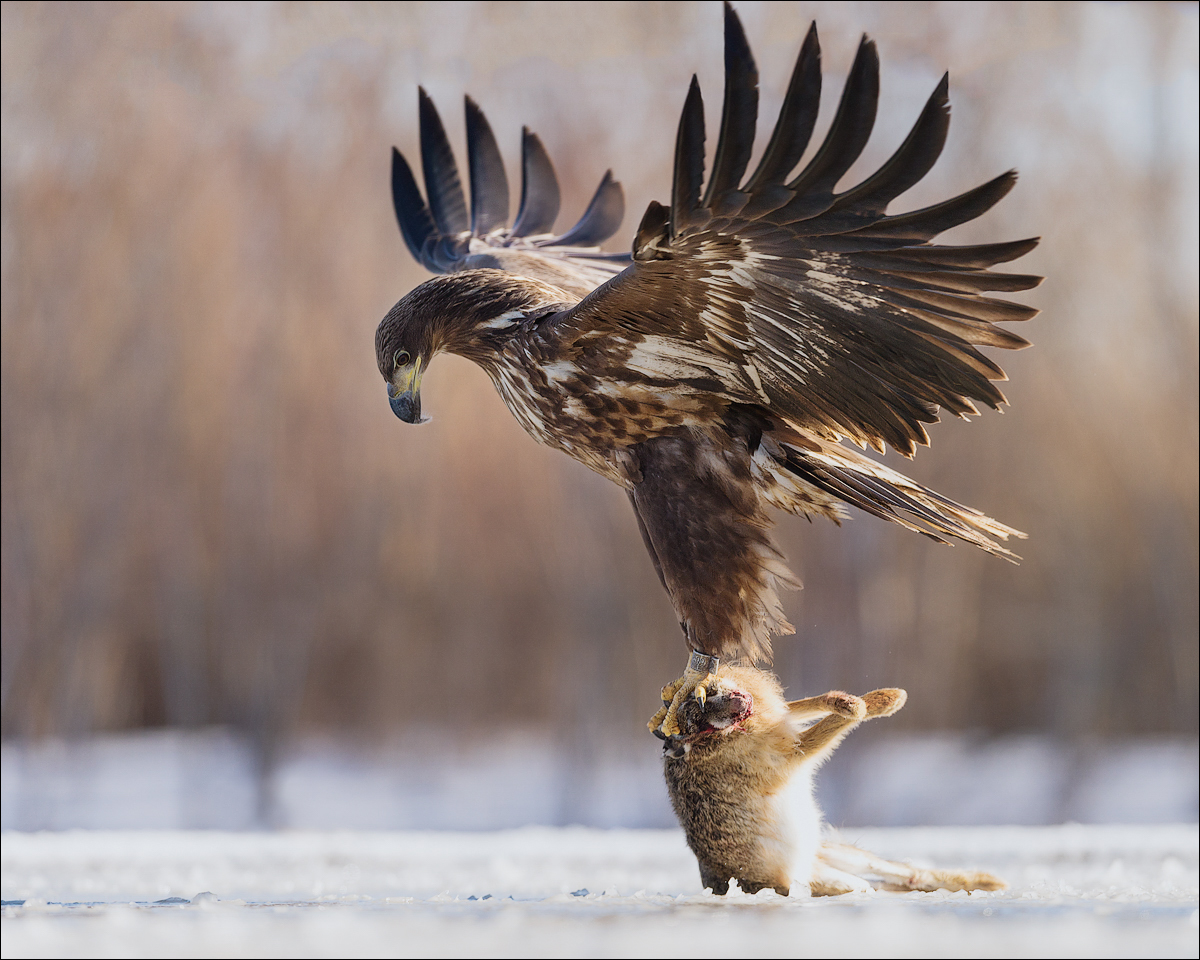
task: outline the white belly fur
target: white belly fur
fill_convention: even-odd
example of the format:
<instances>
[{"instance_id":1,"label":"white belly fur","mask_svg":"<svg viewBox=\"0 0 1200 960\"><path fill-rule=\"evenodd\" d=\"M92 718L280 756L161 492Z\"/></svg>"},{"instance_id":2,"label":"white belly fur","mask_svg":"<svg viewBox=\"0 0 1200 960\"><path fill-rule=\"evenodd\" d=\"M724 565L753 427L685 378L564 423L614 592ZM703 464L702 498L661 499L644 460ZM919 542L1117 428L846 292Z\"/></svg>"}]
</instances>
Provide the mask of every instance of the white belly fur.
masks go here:
<instances>
[{"instance_id":1,"label":"white belly fur","mask_svg":"<svg viewBox=\"0 0 1200 960\"><path fill-rule=\"evenodd\" d=\"M797 770L778 799L780 821L788 825L792 848L790 860L791 896L807 896L821 839L823 818L813 796L812 770L805 766Z\"/></svg>"}]
</instances>

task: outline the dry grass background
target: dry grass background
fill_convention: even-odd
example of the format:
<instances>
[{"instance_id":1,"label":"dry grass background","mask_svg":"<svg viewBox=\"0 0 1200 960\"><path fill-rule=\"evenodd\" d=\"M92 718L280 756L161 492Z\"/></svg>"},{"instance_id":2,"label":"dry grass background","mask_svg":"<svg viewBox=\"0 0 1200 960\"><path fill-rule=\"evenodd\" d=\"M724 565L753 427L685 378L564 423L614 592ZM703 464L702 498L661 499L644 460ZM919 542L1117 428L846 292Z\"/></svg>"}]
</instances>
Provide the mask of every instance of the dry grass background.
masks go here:
<instances>
[{"instance_id":1,"label":"dry grass background","mask_svg":"<svg viewBox=\"0 0 1200 960\"><path fill-rule=\"evenodd\" d=\"M659 685L679 673L685 651L621 491L523 435L479 370L448 356L434 364L423 393L433 424L409 429L390 414L372 355L375 322L424 275L404 251L387 194L390 145L416 157L416 83L431 90L462 157L461 94L469 91L490 115L515 185L520 124L541 133L563 179L565 224L611 165L628 193L624 243L649 199L667 195L674 126L691 71L699 71L713 123L720 95L720 7L717 3L5 4L3 15L3 736L24 737L159 725L233 724L268 745L304 729L390 732L414 724L542 726L588 742L639 737ZM798 636L777 643L777 667L794 690L904 685L911 703L897 722L911 729L1045 730L1069 738L1197 730L1197 18L1195 4L739 3L762 72L764 113L773 117L807 22L818 19L831 107L863 29L879 41L883 65L882 114L860 171L893 151L943 69L950 69L954 122L943 162L903 203L917 207L1016 165L1023 180L1001 207L950 239L1045 237L1021 268L1050 278L1028 298L1045 312L1023 330L1036 348L1004 357L1011 410L939 426L911 469L916 478L1030 533L1019 568L858 517L841 528L784 519L778 534L807 589L786 599Z\"/></svg>"}]
</instances>

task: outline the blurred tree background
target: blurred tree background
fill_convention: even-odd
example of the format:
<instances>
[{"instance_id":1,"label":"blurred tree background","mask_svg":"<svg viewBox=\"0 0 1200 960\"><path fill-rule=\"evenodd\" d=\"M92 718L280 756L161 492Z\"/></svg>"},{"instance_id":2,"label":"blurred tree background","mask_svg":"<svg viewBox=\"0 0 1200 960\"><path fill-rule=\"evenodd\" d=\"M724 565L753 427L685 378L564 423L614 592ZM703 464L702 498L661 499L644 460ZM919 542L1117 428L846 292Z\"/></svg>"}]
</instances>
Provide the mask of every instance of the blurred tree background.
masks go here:
<instances>
[{"instance_id":1,"label":"blurred tree background","mask_svg":"<svg viewBox=\"0 0 1200 960\"><path fill-rule=\"evenodd\" d=\"M463 162L460 96L475 96L497 132L515 190L521 124L543 136L564 186L563 226L579 213L608 166L626 186L627 219L611 250L627 242L648 200L668 196L675 124L691 73L698 70L714 126L722 89L719 3L4 3L3 8L2 735L14 739L153 726L231 725L268 746L311 731L377 735L434 723L465 732L505 724L548 729L577 743L641 741L660 685L679 674L686 652L622 491L524 436L479 370L451 356L437 360L422 392L435 422L417 430L395 420L373 361L373 328L392 303L425 276L405 251L390 208L389 147L417 158L416 84L431 91ZM944 69L950 69L954 121L942 163L893 210L945 198L1015 165L1022 182L993 213L947 237L956 242L1045 237L1018 269L1049 277L1026 298L1045 312L1021 329L1035 349L999 358L1011 377L1006 414L933 427L933 447L899 469L1030 534L1017 568L963 546L948 548L862 516L842 526L782 519L778 536L807 589L785 599L798 636L778 641L776 667L794 692L904 685L911 701L896 723L913 730L1046 731L1069 739L1197 730L1197 16L1195 3L738 3L760 66L763 114L772 122L808 21L822 30L826 127L862 30L880 43L883 93L875 137L847 182L893 152Z\"/></svg>"}]
</instances>

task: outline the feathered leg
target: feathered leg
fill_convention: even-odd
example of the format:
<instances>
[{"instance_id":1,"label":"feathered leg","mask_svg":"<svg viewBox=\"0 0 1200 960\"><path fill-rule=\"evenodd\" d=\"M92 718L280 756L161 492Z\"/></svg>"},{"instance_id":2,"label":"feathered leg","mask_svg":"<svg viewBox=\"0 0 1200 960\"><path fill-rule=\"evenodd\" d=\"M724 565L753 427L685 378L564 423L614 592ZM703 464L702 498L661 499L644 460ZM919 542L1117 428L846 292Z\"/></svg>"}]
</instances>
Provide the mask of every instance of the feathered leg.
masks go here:
<instances>
[{"instance_id":1,"label":"feathered leg","mask_svg":"<svg viewBox=\"0 0 1200 960\"><path fill-rule=\"evenodd\" d=\"M799 586L769 535L770 519L752 481L748 438L738 433L738 423L716 432L693 430L676 436L655 438L628 448L629 494L647 550L672 603L692 655L684 675L662 689L663 707L649 725L669 737L680 732L674 715L689 696L704 699L703 683L713 675L720 660L742 657L755 661L770 659L770 635L794 632L782 612L777 586Z\"/></svg>"}]
</instances>

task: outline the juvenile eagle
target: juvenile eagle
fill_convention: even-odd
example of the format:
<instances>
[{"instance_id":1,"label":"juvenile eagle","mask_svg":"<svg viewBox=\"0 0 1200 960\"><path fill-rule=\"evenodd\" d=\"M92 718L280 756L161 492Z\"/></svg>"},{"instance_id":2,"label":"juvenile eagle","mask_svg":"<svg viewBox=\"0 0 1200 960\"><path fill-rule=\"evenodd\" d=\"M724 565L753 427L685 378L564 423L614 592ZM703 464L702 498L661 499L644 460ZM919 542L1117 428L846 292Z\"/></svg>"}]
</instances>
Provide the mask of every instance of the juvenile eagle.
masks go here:
<instances>
[{"instance_id":1,"label":"juvenile eagle","mask_svg":"<svg viewBox=\"0 0 1200 960\"><path fill-rule=\"evenodd\" d=\"M1021 533L936 493L842 444L843 439L912 456L941 407L962 418L1006 401L993 382L1006 376L978 347L1020 348L1029 344L995 322L1028 320L1037 310L984 294L1033 288L1041 278L988 270L1031 251L1037 239L963 247L930 244L937 234L982 215L1011 190L1017 177L1011 171L957 197L910 213L888 217L887 205L928 173L944 146L949 120L947 76L939 82L904 142L877 172L841 193L835 188L866 145L876 114L880 70L875 44L863 37L829 132L808 163L795 174L817 119L822 77L815 23L804 40L774 132L754 172L747 178L757 119L757 70L738 16L725 4L725 101L712 172L704 184L705 109L693 76L678 127L670 205L649 204L628 255L604 254L597 246L619 229L624 207L622 188L607 172L582 219L564 235L553 235L560 189L539 138L524 130L520 211L510 228L508 183L493 132L475 102L465 99L471 205L468 213L454 157L436 109L423 90L419 93L420 141L427 205L402 154L393 151L392 200L407 247L436 277L413 289L388 312L376 331L377 359L394 413L408 423L422 422L419 383L432 357L445 350L479 363L526 432L625 487L656 570L670 597L692 654L684 676L664 689L664 707L650 723L661 735L677 735L675 712L724 657L769 658L771 634L790 633L776 589L796 582L771 538L768 507L840 520L847 504L940 541L955 537L1003 557L1014 557L997 542Z\"/></svg>"}]
</instances>

